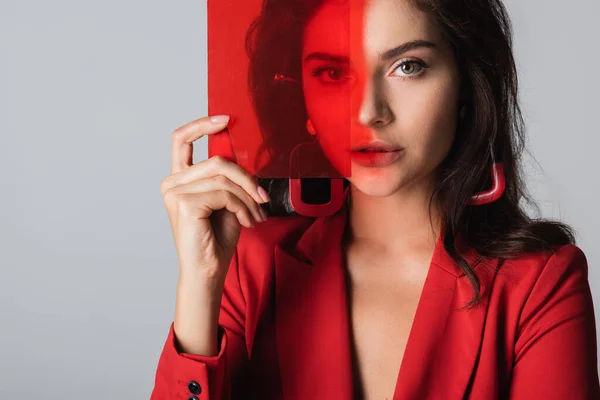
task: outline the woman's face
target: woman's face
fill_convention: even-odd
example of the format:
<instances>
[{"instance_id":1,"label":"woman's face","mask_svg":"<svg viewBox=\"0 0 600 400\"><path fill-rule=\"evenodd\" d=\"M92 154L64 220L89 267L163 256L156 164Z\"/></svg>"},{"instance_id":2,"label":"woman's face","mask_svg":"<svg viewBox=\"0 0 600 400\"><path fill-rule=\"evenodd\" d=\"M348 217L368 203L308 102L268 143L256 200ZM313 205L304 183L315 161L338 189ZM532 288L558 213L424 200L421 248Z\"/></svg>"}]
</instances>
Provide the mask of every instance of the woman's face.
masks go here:
<instances>
[{"instance_id":1,"label":"woman's face","mask_svg":"<svg viewBox=\"0 0 600 400\"><path fill-rule=\"evenodd\" d=\"M451 47L446 43L431 17L414 8L405 0L328 0L305 26L303 46L303 86L308 114L320 144L331 163L363 193L374 196L387 196L405 187L421 182L427 182L431 174L446 156L452 144L456 127L460 78ZM394 153L393 160L384 165L370 163L371 156L352 152L352 148L362 143L378 140L403 150ZM415 42L413 46L403 51L405 44Z\"/></svg>"}]
</instances>

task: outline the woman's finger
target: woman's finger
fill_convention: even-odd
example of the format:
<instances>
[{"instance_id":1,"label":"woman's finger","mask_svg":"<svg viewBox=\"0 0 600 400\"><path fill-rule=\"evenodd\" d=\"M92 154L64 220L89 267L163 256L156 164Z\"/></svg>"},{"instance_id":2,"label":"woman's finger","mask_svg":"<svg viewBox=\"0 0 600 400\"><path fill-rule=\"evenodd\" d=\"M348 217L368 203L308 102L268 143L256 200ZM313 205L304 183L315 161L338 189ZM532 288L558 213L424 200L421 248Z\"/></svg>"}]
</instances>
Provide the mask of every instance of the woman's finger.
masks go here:
<instances>
[{"instance_id":1,"label":"woman's finger","mask_svg":"<svg viewBox=\"0 0 600 400\"><path fill-rule=\"evenodd\" d=\"M264 203L270 200L266 191L260 186L255 178L243 168L236 164L220 156L213 156L181 171L164 179L161 183L161 191L163 194L167 191L176 186L187 184L193 181L205 179L214 177L218 175L224 175L231 181L245 190L257 203Z\"/></svg>"},{"instance_id":2,"label":"woman's finger","mask_svg":"<svg viewBox=\"0 0 600 400\"><path fill-rule=\"evenodd\" d=\"M251 213L243 202L237 196L226 190L219 190L212 192L207 192L199 193L195 192L178 194L170 192L167 195L170 201L176 202L178 211L182 215L188 217L188 222L192 220L206 220L215 211L225 209L236 215L240 224L249 228L254 226L254 220Z\"/></svg>"},{"instance_id":3,"label":"woman's finger","mask_svg":"<svg viewBox=\"0 0 600 400\"><path fill-rule=\"evenodd\" d=\"M176 195L187 193L198 193L213 192L223 190L230 192L240 199L251 212L254 218L258 222L262 222L263 220L260 205L241 187L232 181L224 175L216 175L211 178L196 180L186 184L176 186L168 190Z\"/></svg>"},{"instance_id":4,"label":"woman's finger","mask_svg":"<svg viewBox=\"0 0 600 400\"><path fill-rule=\"evenodd\" d=\"M205 117L198 119L178 128L173 132L172 139L172 153L171 174L177 173L193 165L193 142L205 135L220 132L226 127L229 120L229 116L215 116L211 117Z\"/></svg>"}]
</instances>

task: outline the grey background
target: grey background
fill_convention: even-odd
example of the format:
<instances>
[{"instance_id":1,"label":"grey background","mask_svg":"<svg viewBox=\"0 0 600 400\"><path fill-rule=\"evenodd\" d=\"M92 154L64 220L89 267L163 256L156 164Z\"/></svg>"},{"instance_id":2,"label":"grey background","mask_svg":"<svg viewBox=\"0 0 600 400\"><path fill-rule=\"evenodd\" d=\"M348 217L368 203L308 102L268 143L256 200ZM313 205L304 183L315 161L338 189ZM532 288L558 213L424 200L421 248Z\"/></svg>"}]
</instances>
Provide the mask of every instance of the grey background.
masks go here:
<instances>
[{"instance_id":1,"label":"grey background","mask_svg":"<svg viewBox=\"0 0 600 400\"><path fill-rule=\"evenodd\" d=\"M171 135L174 129L206 114L206 1L169 2L132 0L84 2L71 0L39 1L0 0L0 248L1 252L0 299L0 399L13 399L37 396L46 399L148 399L152 388L155 369L174 311L177 260L168 220L158 185L169 172ZM529 147L539 165L528 159L526 166L530 187L545 216L560 218L576 227L579 245L588 256L591 282L596 308L600 310L600 249L595 241L600 224L596 201L600 192L598 176L599 55L594 50L600 37L598 0L573 0L567 3L541 0L507 1L515 27L515 50L521 81L521 97L529 132ZM206 158L206 140L197 143L196 161Z\"/></svg>"}]
</instances>

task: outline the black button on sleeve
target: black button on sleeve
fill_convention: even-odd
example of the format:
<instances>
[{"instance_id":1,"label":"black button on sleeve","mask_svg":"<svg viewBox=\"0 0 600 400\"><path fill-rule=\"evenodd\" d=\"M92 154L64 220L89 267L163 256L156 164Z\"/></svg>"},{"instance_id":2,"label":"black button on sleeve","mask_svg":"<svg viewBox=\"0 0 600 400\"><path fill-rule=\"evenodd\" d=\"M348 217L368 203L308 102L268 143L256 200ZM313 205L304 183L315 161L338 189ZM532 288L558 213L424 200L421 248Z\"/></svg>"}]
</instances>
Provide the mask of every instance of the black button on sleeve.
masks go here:
<instances>
[{"instance_id":1,"label":"black button on sleeve","mask_svg":"<svg viewBox=\"0 0 600 400\"><path fill-rule=\"evenodd\" d=\"M197 397L194 395L191 396L187 399L190 400L199 400L198 397Z\"/></svg>"},{"instance_id":2,"label":"black button on sleeve","mask_svg":"<svg viewBox=\"0 0 600 400\"><path fill-rule=\"evenodd\" d=\"M200 394L201 392L201 388L199 384L195 381L190 381L188 384L188 388L191 393L196 394ZM193 400L192 397L196 397L194 395L187 400Z\"/></svg>"}]
</instances>

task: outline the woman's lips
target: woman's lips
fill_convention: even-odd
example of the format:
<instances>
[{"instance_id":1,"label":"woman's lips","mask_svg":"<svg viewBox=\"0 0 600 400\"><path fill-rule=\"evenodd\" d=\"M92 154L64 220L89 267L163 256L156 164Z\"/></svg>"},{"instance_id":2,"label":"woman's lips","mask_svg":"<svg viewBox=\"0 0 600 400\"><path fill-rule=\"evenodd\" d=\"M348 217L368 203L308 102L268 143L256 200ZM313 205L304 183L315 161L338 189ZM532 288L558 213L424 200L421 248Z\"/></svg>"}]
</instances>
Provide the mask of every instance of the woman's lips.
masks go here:
<instances>
[{"instance_id":1,"label":"woman's lips","mask_svg":"<svg viewBox=\"0 0 600 400\"><path fill-rule=\"evenodd\" d=\"M391 151L383 151L380 149L366 149L362 151L351 151L351 161L365 167L383 167L391 164L399 159L404 152L404 149L400 149Z\"/></svg>"},{"instance_id":2,"label":"woman's lips","mask_svg":"<svg viewBox=\"0 0 600 400\"><path fill-rule=\"evenodd\" d=\"M369 140L360 140L349 150L354 151L362 151L366 150L373 151L397 151L402 149L401 147L393 144L388 143L385 141L378 139L373 139Z\"/></svg>"}]
</instances>

